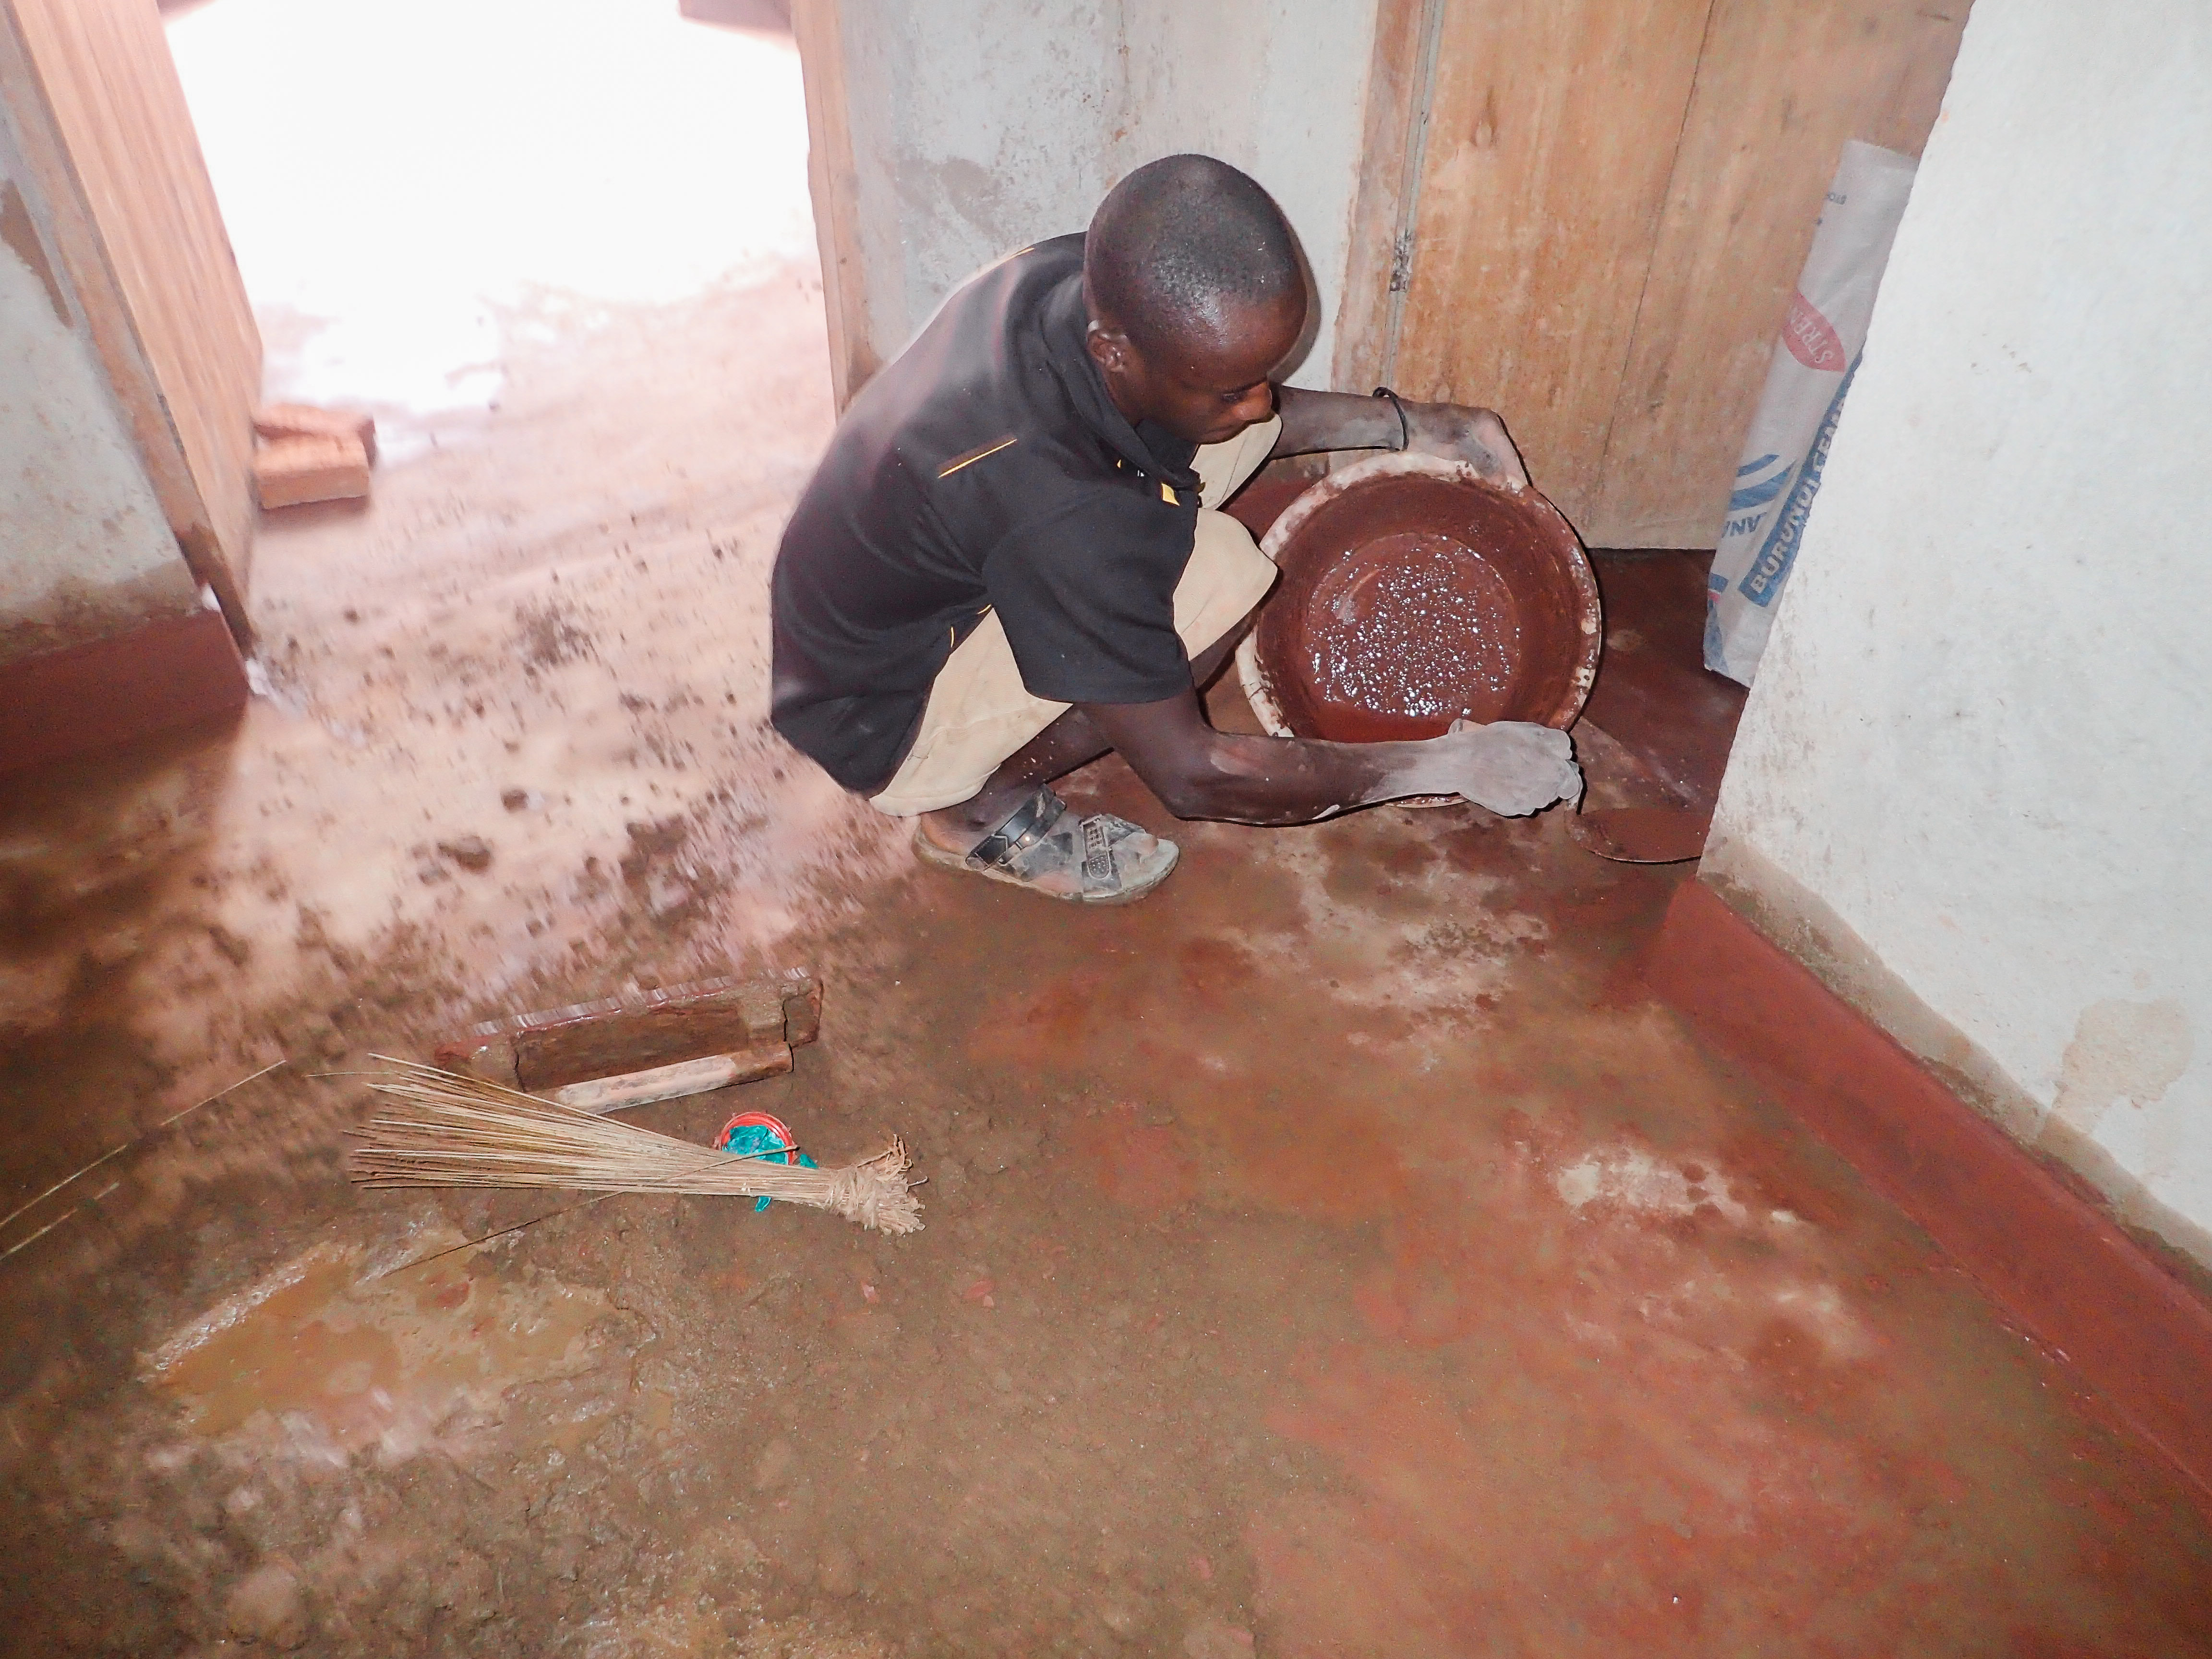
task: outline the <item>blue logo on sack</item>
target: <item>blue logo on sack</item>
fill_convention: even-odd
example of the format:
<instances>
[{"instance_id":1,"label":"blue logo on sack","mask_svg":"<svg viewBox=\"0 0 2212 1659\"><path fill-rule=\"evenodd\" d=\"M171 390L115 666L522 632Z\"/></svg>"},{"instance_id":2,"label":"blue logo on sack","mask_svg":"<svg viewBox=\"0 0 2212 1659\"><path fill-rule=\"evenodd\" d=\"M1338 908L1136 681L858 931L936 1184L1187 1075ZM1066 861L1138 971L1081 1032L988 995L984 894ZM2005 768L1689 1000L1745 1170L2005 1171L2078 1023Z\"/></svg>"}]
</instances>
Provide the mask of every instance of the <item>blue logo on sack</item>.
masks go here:
<instances>
[{"instance_id":1,"label":"blue logo on sack","mask_svg":"<svg viewBox=\"0 0 2212 1659\"><path fill-rule=\"evenodd\" d=\"M1703 640L1703 659L1706 667L1715 672L1726 672L1727 656L1724 635L1717 610L1709 603Z\"/></svg>"},{"instance_id":2,"label":"blue logo on sack","mask_svg":"<svg viewBox=\"0 0 2212 1659\"><path fill-rule=\"evenodd\" d=\"M1738 468L1736 477L1739 482L1729 500L1729 511L1733 513L1768 504L1782 491L1794 471L1794 463L1785 464L1779 471L1747 484L1741 481L1771 466L1781 458L1771 453Z\"/></svg>"},{"instance_id":3,"label":"blue logo on sack","mask_svg":"<svg viewBox=\"0 0 2212 1659\"><path fill-rule=\"evenodd\" d=\"M1859 365L1855 359L1835 392L1797 480L1753 563L1738 585L1740 592L1762 608L1769 607L1783 586L1795 561L1813 501L1818 493L1842 405Z\"/></svg>"}]
</instances>

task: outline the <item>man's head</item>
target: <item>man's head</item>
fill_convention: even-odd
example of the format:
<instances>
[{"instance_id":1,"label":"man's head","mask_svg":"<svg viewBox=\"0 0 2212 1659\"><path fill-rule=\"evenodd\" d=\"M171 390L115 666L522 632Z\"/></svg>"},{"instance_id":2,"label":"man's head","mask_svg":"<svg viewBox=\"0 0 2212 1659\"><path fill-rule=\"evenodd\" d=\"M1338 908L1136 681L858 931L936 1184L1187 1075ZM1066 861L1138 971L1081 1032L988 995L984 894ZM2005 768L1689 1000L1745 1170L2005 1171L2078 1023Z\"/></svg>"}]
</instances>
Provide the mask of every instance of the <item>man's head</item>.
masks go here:
<instances>
[{"instance_id":1,"label":"man's head","mask_svg":"<svg viewBox=\"0 0 2212 1659\"><path fill-rule=\"evenodd\" d=\"M1185 154L1158 160L1130 173L1106 196L1091 221L1085 246L1085 292L1091 319L1088 344L1118 409L1133 421L1149 417L1182 438L1199 443L1221 442L1273 412L1269 377L1297 343L1306 318L1306 289L1293 235L1279 209L1255 179L1211 157Z\"/></svg>"}]
</instances>

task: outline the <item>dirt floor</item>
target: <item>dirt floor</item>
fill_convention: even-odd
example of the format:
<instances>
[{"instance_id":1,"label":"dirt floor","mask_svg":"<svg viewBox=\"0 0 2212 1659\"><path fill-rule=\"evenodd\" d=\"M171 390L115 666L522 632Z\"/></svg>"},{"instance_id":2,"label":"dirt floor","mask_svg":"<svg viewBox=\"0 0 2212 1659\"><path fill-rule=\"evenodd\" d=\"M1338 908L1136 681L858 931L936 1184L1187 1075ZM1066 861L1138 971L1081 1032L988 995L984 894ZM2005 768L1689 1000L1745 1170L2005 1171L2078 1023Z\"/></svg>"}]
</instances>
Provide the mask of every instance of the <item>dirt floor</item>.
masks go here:
<instances>
[{"instance_id":1,"label":"dirt floor","mask_svg":"<svg viewBox=\"0 0 2212 1659\"><path fill-rule=\"evenodd\" d=\"M1573 844L1564 814L1504 824L1468 809L1376 811L1310 830L1177 825L1111 760L1070 789L1179 838L1184 864L1151 902L1089 914L912 863L899 829L845 799L766 732L763 580L783 514L830 427L819 281L801 258L665 303L515 302L493 407L444 415L380 474L368 508L300 510L267 525L252 578L269 688L237 727L7 781L0 827L0 1545L9 1562L0 1649L28 1654L915 1655L2171 1655L2212 1652L2212 1523L1893 1210L1696 1045L1640 988L1632 964L1683 870L1602 863ZM827 983L823 1035L789 1076L635 1113L649 1127L702 1140L737 1109L774 1110L827 1160L907 1136L921 1158L926 1231L884 1240L822 1215L726 1200L359 1194L342 1172L371 1054L416 1054L476 1018L723 971L801 962ZM1707 787L1735 705L1695 668L1698 569L1680 556L1606 562L1610 659L1583 744L1606 801L1693 799Z\"/></svg>"}]
</instances>

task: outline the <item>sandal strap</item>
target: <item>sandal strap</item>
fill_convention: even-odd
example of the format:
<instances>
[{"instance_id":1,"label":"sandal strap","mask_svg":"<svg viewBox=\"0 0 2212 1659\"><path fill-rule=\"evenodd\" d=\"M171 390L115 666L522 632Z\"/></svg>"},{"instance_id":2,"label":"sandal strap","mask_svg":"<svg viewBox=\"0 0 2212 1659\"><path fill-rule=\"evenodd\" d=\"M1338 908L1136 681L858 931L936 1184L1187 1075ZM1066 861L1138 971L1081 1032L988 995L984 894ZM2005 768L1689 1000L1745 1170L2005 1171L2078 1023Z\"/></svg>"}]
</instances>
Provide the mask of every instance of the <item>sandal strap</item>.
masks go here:
<instances>
[{"instance_id":1,"label":"sandal strap","mask_svg":"<svg viewBox=\"0 0 2212 1659\"><path fill-rule=\"evenodd\" d=\"M1084 819L1081 827L1084 856L1081 870L1087 884L1110 890L1116 884L1115 860L1113 848L1114 831L1121 821L1103 814Z\"/></svg>"},{"instance_id":2,"label":"sandal strap","mask_svg":"<svg viewBox=\"0 0 2212 1659\"><path fill-rule=\"evenodd\" d=\"M1042 787L968 853L969 860L986 866L1004 867L1015 857L1044 836L1066 810L1064 803L1049 787Z\"/></svg>"}]
</instances>

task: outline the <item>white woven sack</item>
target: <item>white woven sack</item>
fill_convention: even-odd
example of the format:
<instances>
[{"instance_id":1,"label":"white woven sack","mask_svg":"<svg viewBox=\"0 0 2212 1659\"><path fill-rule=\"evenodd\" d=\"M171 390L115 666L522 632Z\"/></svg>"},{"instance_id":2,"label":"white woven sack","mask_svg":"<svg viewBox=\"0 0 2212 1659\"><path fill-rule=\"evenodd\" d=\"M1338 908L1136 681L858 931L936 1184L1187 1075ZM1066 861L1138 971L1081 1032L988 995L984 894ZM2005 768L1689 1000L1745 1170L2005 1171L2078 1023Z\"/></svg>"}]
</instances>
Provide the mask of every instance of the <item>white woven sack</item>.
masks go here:
<instances>
[{"instance_id":1,"label":"white woven sack","mask_svg":"<svg viewBox=\"0 0 2212 1659\"><path fill-rule=\"evenodd\" d=\"M1864 343L1875 295L1912 183L1917 164L1907 155L1854 140L1846 142L1745 444L1723 530L1711 568L1705 654L1707 667L1747 685L1752 682L1820 484L1829 445Z\"/></svg>"}]
</instances>

